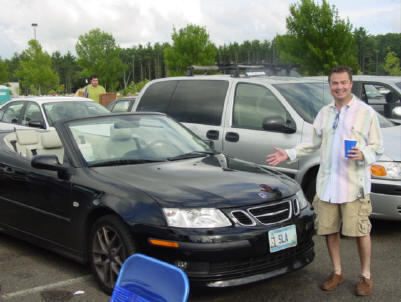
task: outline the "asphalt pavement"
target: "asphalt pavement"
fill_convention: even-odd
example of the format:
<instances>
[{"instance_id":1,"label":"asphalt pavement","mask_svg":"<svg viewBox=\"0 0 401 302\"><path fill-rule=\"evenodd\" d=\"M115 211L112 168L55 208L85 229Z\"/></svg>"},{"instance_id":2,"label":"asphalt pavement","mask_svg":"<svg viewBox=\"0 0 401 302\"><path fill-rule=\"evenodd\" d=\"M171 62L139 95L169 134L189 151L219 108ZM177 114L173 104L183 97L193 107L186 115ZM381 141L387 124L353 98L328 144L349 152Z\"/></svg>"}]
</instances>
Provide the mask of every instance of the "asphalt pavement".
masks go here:
<instances>
[{"instance_id":1,"label":"asphalt pavement","mask_svg":"<svg viewBox=\"0 0 401 302\"><path fill-rule=\"evenodd\" d=\"M294 302L301 301L319 302L324 301L354 301L401 302L401 222L379 221L373 221L372 240L372 275L374 282L374 291L372 295L367 297L355 297L355 288L358 281L359 269L359 260L354 239L343 238L342 243L343 272L345 280L334 292L325 292L319 289L318 284L327 277L331 271L330 263L323 237L315 236L315 247L316 257L312 264L298 271L276 278L256 283L238 287L222 289L199 289L191 288L189 302L242 302L249 301L256 302L260 301L279 302L290 301ZM0 283L2 287L2 295L3 302L57 302L61 301L82 302L105 302L111 298L101 292L87 267L78 264L70 260L32 245L0 233Z\"/></svg>"}]
</instances>

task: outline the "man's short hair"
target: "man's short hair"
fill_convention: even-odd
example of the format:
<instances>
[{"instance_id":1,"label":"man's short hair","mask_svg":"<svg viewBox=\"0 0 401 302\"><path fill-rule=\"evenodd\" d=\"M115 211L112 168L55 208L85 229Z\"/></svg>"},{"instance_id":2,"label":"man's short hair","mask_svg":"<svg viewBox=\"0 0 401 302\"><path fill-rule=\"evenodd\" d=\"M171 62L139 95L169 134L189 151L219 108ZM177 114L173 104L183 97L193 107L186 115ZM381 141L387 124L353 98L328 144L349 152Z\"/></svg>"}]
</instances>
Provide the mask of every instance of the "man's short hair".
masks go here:
<instances>
[{"instance_id":1,"label":"man's short hair","mask_svg":"<svg viewBox=\"0 0 401 302\"><path fill-rule=\"evenodd\" d=\"M350 67L346 66L337 66L333 68L332 68L329 73L328 77L328 81L330 84L331 75L334 73L341 73L346 72L348 75L351 82L352 82L352 71Z\"/></svg>"},{"instance_id":2,"label":"man's short hair","mask_svg":"<svg viewBox=\"0 0 401 302\"><path fill-rule=\"evenodd\" d=\"M90 76L90 80L97 78L98 78L98 76L93 74L93 75Z\"/></svg>"}]
</instances>

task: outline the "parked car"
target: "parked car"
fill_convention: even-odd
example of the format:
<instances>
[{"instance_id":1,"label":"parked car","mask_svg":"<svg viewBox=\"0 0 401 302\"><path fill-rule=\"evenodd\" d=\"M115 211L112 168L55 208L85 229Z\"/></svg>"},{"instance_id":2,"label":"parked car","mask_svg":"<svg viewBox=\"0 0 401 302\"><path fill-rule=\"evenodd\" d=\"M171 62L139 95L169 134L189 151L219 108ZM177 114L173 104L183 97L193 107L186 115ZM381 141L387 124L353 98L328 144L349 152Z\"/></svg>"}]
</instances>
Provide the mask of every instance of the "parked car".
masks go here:
<instances>
[{"instance_id":1,"label":"parked car","mask_svg":"<svg viewBox=\"0 0 401 302\"><path fill-rule=\"evenodd\" d=\"M352 92L374 108L374 109L388 118L393 119L401 123L401 115L397 114L394 108L401 107L401 77L391 76L367 76L357 75L353 77L353 85Z\"/></svg>"},{"instance_id":2,"label":"parked car","mask_svg":"<svg viewBox=\"0 0 401 302\"><path fill-rule=\"evenodd\" d=\"M393 76L384 76L362 75L353 75L353 82L352 93L375 109L378 112L387 118L390 119L398 124L401 124L401 114L399 113L401 110L401 77ZM327 82L327 76L317 76L315 77L304 77L311 79L318 79L323 82Z\"/></svg>"},{"instance_id":3,"label":"parked car","mask_svg":"<svg viewBox=\"0 0 401 302\"><path fill-rule=\"evenodd\" d=\"M108 110L96 102L87 98L71 97L29 97L12 99L5 104L0 108L0 130L15 129L24 129L37 128L49 130L54 130L54 126L56 122L63 120L108 113Z\"/></svg>"},{"instance_id":4,"label":"parked car","mask_svg":"<svg viewBox=\"0 0 401 302\"><path fill-rule=\"evenodd\" d=\"M130 112L135 102L136 97L123 97L125 98L120 98L108 104L106 108L110 110L112 112Z\"/></svg>"},{"instance_id":5,"label":"parked car","mask_svg":"<svg viewBox=\"0 0 401 302\"><path fill-rule=\"evenodd\" d=\"M98 116L61 122L55 125L56 131L19 130L0 133L0 230L90 265L97 280L104 291L111 293L122 264L130 254L140 252L176 265L185 271L192 283L212 287L234 286L274 277L300 268L310 263L314 257L312 236L314 231L313 222L314 214L299 185L292 179L269 168L239 160L214 151L194 133L163 114L139 114L127 113Z\"/></svg>"},{"instance_id":6,"label":"parked car","mask_svg":"<svg viewBox=\"0 0 401 302\"><path fill-rule=\"evenodd\" d=\"M311 137L313 120L323 106L333 101L327 82L317 78L252 76L208 75L165 78L151 81L143 88L136 101L132 111L156 111L166 113L192 130L203 139L212 140L217 150L238 158L266 166L265 156L274 152L273 147L290 148ZM384 136L385 155L372 167L372 194L373 212L371 217L384 219L401 220L401 127L378 115ZM307 198L311 201L315 193L316 177L319 165L319 152L298 160L281 163L276 169L289 175L301 184Z\"/></svg>"}]
</instances>

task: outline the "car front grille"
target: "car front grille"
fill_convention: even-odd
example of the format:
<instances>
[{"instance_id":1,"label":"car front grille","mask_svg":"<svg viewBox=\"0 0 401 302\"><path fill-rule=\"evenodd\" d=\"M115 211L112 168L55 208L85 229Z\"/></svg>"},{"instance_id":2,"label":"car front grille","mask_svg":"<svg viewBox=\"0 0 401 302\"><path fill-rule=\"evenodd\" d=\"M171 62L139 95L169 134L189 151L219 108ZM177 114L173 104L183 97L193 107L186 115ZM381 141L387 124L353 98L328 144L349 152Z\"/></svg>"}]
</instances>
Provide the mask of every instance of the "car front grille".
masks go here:
<instances>
[{"instance_id":1,"label":"car front grille","mask_svg":"<svg viewBox=\"0 0 401 302\"><path fill-rule=\"evenodd\" d=\"M257 224L269 225L277 223L281 223L286 221L290 219L293 215L298 215L300 211L299 203L297 199L291 200L286 200L265 204L260 206L252 207L245 209L239 209L231 210L229 214L234 221L239 224L245 226L253 226Z\"/></svg>"}]
</instances>

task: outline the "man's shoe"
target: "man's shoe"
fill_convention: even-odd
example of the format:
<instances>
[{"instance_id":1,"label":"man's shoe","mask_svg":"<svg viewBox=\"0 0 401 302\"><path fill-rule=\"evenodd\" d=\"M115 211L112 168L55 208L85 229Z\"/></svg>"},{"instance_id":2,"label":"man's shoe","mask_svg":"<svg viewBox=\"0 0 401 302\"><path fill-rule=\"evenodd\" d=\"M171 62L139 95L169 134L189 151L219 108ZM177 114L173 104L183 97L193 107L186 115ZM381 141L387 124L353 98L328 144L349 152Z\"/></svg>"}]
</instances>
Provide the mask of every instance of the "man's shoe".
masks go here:
<instances>
[{"instance_id":1,"label":"man's shoe","mask_svg":"<svg viewBox=\"0 0 401 302\"><path fill-rule=\"evenodd\" d=\"M332 273L332 275L327 280L322 283L321 288L322 289L326 291L331 291L335 289L343 280L343 276L342 274L338 275L339 274Z\"/></svg>"},{"instance_id":2,"label":"man's shoe","mask_svg":"<svg viewBox=\"0 0 401 302\"><path fill-rule=\"evenodd\" d=\"M373 289L373 280L365 278L364 276L360 276L360 280L358 285L357 288L357 292L356 292L358 296L366 296L371 294Z\"/></svg>"}]
</instances>

